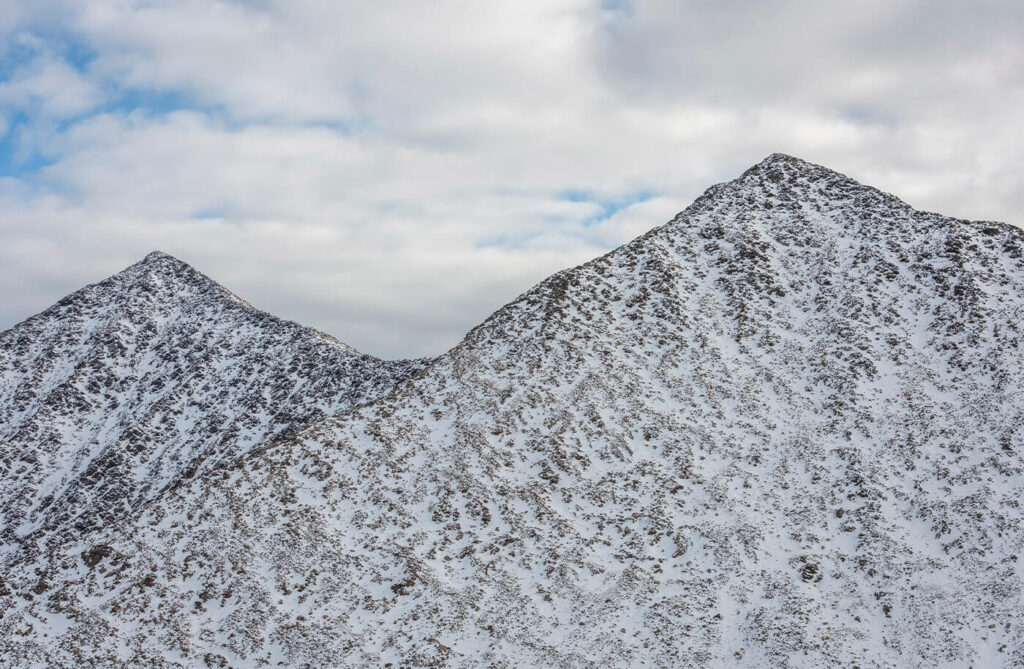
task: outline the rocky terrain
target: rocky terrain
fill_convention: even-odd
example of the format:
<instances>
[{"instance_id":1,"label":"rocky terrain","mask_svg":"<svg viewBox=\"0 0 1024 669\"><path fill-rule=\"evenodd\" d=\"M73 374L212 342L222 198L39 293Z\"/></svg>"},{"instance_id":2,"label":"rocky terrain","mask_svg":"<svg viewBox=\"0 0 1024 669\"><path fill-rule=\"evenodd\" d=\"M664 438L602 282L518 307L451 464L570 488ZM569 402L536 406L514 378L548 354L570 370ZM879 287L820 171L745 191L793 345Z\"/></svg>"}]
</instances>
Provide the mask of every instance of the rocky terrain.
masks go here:
<instances>
[{"instance_id":1,"label":"rocky terrain","mask_svg":"<svg viewBox=\"0 0 1024 669\"><path fill-rule=\"evenodd\" d=\"M309 421L303 428L169 488L124 518L7 569L0 598L0 656L14 666L622 666L907 667L1024 665L1024 511L1024 325L1024 231L1006 224L957 220L915 210L897 199L819 166L776 153L731 182L713 187L669 223L590 263L554 275L488 318L452 350L372 403Z\"/></svg>"},{"instance_id":2,"label":"rocky terrain","mask_svg":"<svg viewBox=\"0 0 1024 669\"><path fill-rule=\"evenodd\" d=\"M181 261L157 252L117 275L66 297L53 307L0 334L0 553L3 560L120 520L128 512L191 477L210 470L313 419L331 415L390 392L396 383L422 368L426 361L385 362L359 353L328 336L260 312Z\"/></svg>"}]
</instances>

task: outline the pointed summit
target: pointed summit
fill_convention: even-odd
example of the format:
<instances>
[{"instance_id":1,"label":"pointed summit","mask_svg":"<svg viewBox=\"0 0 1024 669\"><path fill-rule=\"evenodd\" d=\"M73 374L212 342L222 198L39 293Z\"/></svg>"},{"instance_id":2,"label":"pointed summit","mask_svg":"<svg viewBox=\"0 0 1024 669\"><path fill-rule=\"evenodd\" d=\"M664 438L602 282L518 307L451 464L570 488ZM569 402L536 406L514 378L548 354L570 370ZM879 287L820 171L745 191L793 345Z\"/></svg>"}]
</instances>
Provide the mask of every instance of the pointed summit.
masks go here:
<instances>
[{"instance_id":1,"label":"pointed summit","mask_svg":"<svg viewBox=\"0 0 1024 669\"><path fill-rule=\"evenodd\" d=\"M774 152L753 166L747 171L766 171L772 169L787 169L792 171L815 172L823 171L835 173L835 171L823 166L786 153Z\"/></svg>"},{"instance_id":2,"label":"pointed summit","mask_svg":"<svg viewBox=\"0 0 1024 669\"><path fill-rule=\"evenodd\" d=\"M424 361L384 361L362 354L324 334L258 310L179 259L156 250L121 272L69 295L49 309L0 334L0 530L0 564L19 551L115 522L168 487L219 466L305 422L376 398L424 365Z\"/></svg>"},{"instance_id":3,"label":"pointed summit","mask_svg":"<svg viewBox=\"0 0 1024 669\"><path fill-rule=\"evenodd\" d=\"M226 301L261 314L255 307L188 263L162 251L154 250L141 260L94 286L87 287L81 291L91 295L98 288L113 288L119 299L126 299L130 296L150 302L165 302L169 304L181 304L198 300ZM76 298L77 293L64 300ZM269 318L270 314L262 314Z\"/></svg>"},{"instance_id":4,"label":"pointed summit","mask_svg":"<svg viewBox=\"0 0 1024 669\"><path fill-rule=\"evenodd\" d=\"M149 253L140 261L130 267L143 268L150 271L190 272L200 274L197 270L188 263L176 257L158 250L154 250Z\"/></svg>"},{"instance_id":5,"label":"pointed summit","mask_svg":"<svg viewBox=\"0 0 1024 669\"><path fill-rule=\"evenodd\" d=\"M897 197L861 183L846 175L823 166L783 153L774 153L747 169L736 179L710 187L694 203L675 218L671 225L690 224L710 217L717 220L716 228L727 222L726 227L754 227L763 233L774 230L771 235L787 240L808 224L815 232L836 238L858 231L869 233L877 225L889 228L898 224L905 225L918 224L926 218ZM833 212L828 216L814 216L812 221L805 220L811 210L818 213ZM865 225L852 228L847 224L855 220L863 220Z\"/></svg>"},{"instance_id":6,"label":"pointed summit","mask_svg":"<svg viewBox=\"0 0 1024 669\"><path fill-rule=\"evenodd\" d=\"M189 271L199 273L192 266L176 257L158 250L154 250L149 253L141 260L125 269L138 268L143 268L147 270L154 270Z\"/></svg>"},{"instance_id":7,"label":"pointed summit","mask_svg":"<svg viewBox=\"0 0 1024 669\"><path fill-rule=\"evenodd\" d=\"M154 250L147 254L141 262L148 263L152 263L166 259L177 260L177 259L170 255L158 250Z\"/></svg>"},{"instance_id":8,"label":"pointed summit","mask_svg":"<svg viewBox=\"0 0 1024 669\"><path fill-rule=\"evenodd\" d=\"M776 152L771 154L744 172L736 181L748 181L752 179L762 180L772 183L784 184L799 181L814 181L825 177L850 178L833 170L788 154Z\"/></svg>"},{"instance_id":9,"label":"pointed summit","mask_svg":"<svg viewBox=\"0 0 1024 669\"><path fill-rule=\"evenodd\" d=\"M144 258L126 268L129 269L135 267L149 269L158 269L185 270L194 271L194 273L199 274L199 270L182 260L162 251L151 251L150 253L146 253Z\"/></svg>"},{"instance_id":10,"label":"pointed summit","mask_svg":"<svg viewBox=\"0 0 1024 669\"><path fill-rule=\"evenodd\" d=\"M774 152L758 163L758 166L785 164L801 166L807 166L820 167L802 159L792 155L780 152Z\"/></svg>"}]
</instances>

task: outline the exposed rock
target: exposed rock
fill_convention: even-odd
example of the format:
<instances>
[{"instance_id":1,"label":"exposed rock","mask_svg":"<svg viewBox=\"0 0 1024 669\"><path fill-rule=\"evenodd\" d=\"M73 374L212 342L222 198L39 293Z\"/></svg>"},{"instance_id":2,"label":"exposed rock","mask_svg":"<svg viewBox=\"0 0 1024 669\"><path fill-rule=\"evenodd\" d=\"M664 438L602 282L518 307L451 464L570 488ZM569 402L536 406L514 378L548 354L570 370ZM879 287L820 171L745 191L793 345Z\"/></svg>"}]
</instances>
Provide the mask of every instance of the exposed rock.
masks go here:
<instances>
[{"instance_id":1,"label":"exposed rock","mask_svg":"<svg viewBox=\"0 0 1024 669\"><path fill-rule=\"evenodd\" d=\"M43 561L9 570L0 602L0 654L11 664L201 665L219 657L232 666L857 666L1024 665L1021 501L1024 497L1023 232L1005 224L961 221L914 210L895 198L793 157L773 155L733 182L713 187L674 220L606 256L548 279L490 317L454 349L380 401L311 424L294 436L168 491L121 524L68 544ZM123 572L86 570L80 553L99 542L132 559ZM49 590L67 593L61 603L21 597L38 579L37 568L48 574Z\"/></svg>"},{"instance_id":2,"label":"exposed rock","mask_svg":"<svg viewBox=\"0 0 1024 669\"><path fill-rule=\"evenodd\" d=\"M192 477L211 470L311 420L339 412L388 393L399 382L421 369L427 361L386 362L357 352L326 335L260 312L184 263L156 251L141 262L100 283L85 288L0 335L0 561L14 559L60 541L118 521L135 508Z\"/></svg>"}]
</instances>

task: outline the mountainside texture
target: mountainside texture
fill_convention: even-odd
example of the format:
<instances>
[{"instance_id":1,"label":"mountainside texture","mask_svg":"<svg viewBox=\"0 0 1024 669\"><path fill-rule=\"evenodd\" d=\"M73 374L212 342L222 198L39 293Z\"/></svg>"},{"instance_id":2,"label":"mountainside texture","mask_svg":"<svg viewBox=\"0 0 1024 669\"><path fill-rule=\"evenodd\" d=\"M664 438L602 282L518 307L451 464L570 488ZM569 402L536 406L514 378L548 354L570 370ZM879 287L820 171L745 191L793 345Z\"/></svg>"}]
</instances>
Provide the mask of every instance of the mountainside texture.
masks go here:
<instances>
[{"instance_id":1,"label":"mountainside texture","mask_svg":"<svg viewBox=\"0 0 1024 669\"><path fill-rule=\"evenodd\" d=\"M423 361L386 362L359 353L328 336L260 312L182 262L157 251L117 275L68 296L52 307L0 335L0 561L120 520L128 512L192 476L206 472L307 421L342 411L390 392L395 384L425 366Z\"/></svg>"},{"instance_id":2,"label":"mountainside texture","mask_svg":"<svg viewBox=\"0 0 1024 669\"><path fill-rule=\"evenodd\" d=\"M671 222L591 263L555 274L493 315L450 352L379 400L324 419L166 492L125 519L7 571L0 594L0 656L14 666L228 666L907 667L1024 665L1024 354L1024 231L1004 224L957 220L914 210L897 199L821 167L776 153L730 183L713 187Z\"/></svg>"}]
</instances>

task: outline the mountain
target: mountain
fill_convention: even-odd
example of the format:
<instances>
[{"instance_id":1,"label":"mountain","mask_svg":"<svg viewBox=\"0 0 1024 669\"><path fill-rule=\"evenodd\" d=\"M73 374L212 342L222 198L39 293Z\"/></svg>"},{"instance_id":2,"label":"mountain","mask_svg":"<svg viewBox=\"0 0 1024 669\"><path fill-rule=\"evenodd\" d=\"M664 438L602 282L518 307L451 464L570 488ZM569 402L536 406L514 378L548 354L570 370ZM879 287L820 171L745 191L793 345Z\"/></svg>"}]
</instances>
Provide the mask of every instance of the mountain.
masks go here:
<instances>
[{"instance_id":1,"label":"mountain","mask_svg":"<svg viewBox=\"0 0 1024 669\"><path fill-rule=\"evenodd\" d=\"M819 166L776 153L729 183L714 186L669 223L590 263L555 274L488 318L446 355L374 402L328 417L161 495L124 520L6 572L0 602L0 655L11 665L292 666L766 666L1019 666L1024 664L1024 512L1024 370L1024 231L1001 223L965 221L914 210L899 200Z\"/></svg>"},{"instance_id":2,"label":"mountain","mask_svg":"<svg viewBox=\"0 0 1024 669\"><path fill-rule=\"evenodd\" d=\"M425 365L424 361L385 362L357 352L326 335L259 311L179 260L155 251L137 264L100 283L85 288L0 335L0 514L3 551L9 560L17 549L29 550L115 522L165 490L219 466L301 424L377 398Z\"/></svg>"}]
</instances>

